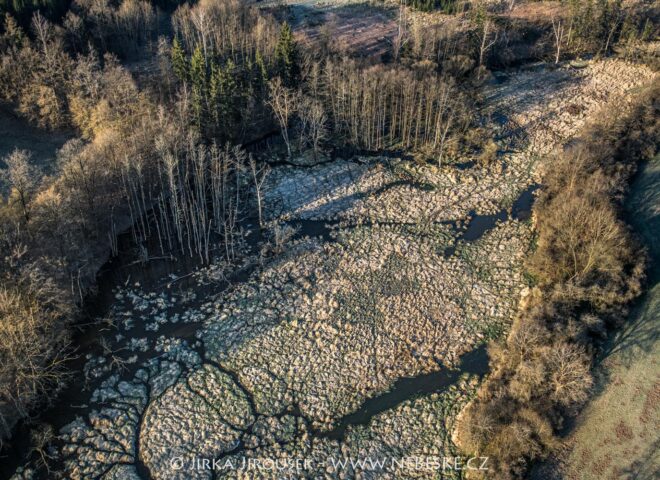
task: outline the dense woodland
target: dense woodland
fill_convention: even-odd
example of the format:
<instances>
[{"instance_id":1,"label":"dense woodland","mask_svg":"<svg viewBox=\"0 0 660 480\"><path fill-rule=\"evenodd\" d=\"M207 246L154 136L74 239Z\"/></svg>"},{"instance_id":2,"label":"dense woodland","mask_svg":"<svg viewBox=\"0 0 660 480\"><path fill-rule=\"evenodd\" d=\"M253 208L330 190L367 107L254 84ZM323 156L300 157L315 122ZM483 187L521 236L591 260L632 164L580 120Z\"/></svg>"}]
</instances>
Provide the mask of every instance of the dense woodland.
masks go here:
<instances>
[{"instance_id":1,"label":"dense woodland","mask_svg":"<svg viewBox=\"0 0 660 480\"><path fill-rule=\"evenodd\" d=\"M274 130L282 137L282 158L305 154L317 158L345 146L372 151L391 149L412 151L425 161L442 162L463 154L480 155L485 145L469 134L484 125L478 114L476 87L487 78L489 68L516 60L506 57L505 43L515 41L521 27L502 16L508 2L409 2L420 9L438 8L463 18L460 28L426 32L406 28L387 63L348 57L326 45L302 50L287 23L241 0L206 0L178 5L172 1L127 0L116 2L86 0L29 2L0 1L0 99L3 105L42 129L71 131L76 135L58 152L53 173L47 175L30 161L30 151L16 150L3 160L0 226L0 439L8 439L17 419L29 417L44 398L66 380L66 361L72 354L69 328L108 253L115 250L118 233L130 228L136 245L156 244L160 254L181 253L208 263L214 254L233 260L241 240L241 223L246 217L260 218L260 186L268 165L242 147ZM551 61L586 54L609 54L615 49L632 58L640 55L638 46L656 32L645 5L640 11L626 10L618 0L565 1L564 15L539 29L544 38L534 56ZM555 204L578 209L592 204L565 204L560 199L562 175L554 175L541 204L541 242L533 267L548 284L570 285L571 303L588 301L605 309L621 302L620 295L599 289L595 258L561 270L561 279L553 279L543 259L563 256L550 232L569 226L554 226L551 215ZM609 203L607 190L588 200L598 202L599 219L625 237ZM495 449L492 436L481 438L472 432L470 446ZM626 259L612 258L612 268L622 275L630 269ZM573 342L565 347L581 359L586 355L585 345ZM569 153L587 162L601 158L577 151ZM566 301L552 301L552 308L564 312ZM637 287L621 284L624 299ZM559 165L568 170L575 164L569 156ZM544 329L548 311L535 314ZM475 408L495 408L486 399ZM597 178L576 170L596 186ZM556 423L539 423L551 433ZM572 392L576 404L585 393ZM498 359L508 356L506 345Z\"/></svg>"}]
</instances>

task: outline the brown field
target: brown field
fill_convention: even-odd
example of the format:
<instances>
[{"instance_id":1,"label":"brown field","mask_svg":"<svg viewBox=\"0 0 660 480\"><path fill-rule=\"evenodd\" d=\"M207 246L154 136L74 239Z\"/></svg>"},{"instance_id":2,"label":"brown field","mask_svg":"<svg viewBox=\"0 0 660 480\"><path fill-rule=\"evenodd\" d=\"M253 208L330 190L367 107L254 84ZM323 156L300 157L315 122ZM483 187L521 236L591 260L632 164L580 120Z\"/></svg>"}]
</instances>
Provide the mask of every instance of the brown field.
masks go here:
<instances>
[{"instance_id":1,"label":"brown field","mask_svg":"<svg viewBox=\"0 0 660 480\"><path fill-rule=\"evenodd\" d=\"M277 13L282 13L283 7L286 8L287 20L291 23L298 38L303 45L326 43L332 50L355 56L371 57L377 60L389 52L398 30L397 23L397 9L391 6L371 5L365 2L357 2L353 0L342 0L329 2L309 0L307 1L289 1L265 4L265 8L271 9Z\"/></svg>"}]
</instances>

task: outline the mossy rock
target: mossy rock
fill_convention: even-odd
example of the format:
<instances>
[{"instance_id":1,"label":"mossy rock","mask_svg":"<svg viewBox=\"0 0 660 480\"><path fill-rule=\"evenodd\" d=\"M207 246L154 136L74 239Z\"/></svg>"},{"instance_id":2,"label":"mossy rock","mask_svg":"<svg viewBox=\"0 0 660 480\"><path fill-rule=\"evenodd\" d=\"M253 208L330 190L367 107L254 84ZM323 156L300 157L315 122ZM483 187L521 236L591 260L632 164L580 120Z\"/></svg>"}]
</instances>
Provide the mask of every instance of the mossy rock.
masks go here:
<instances>
[{"instance_id":1,"label":"mossy rock","mask_svg":"<svg viewBox=\"0 0 660 480\"><path fill-rule=\"evenodd\" d=\"M583 69L589 66L589 62L585 60L574 60L570 62L570 66L573 68L578 69Z\"/></svg>"}]
</instances>

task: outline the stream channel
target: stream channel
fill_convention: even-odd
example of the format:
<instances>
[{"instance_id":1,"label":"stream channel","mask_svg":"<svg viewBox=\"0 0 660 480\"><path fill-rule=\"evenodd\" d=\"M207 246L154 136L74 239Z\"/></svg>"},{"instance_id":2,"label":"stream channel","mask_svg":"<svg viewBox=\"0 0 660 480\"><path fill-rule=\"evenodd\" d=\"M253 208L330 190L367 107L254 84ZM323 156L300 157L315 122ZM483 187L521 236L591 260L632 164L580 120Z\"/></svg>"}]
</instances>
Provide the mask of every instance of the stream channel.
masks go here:
<instances>
[{"instance_id":1,"label":"stream channel","mask_svg":"<svg viewBox=\"0 0 660 480\"><path fill-rule=\"evenodd\" d=\"M146 291L163 291L169 294L180 294L194 286L196 297L193 303L177 302L167 307L166 315L172 316L220 295L227 289L247 280L258 267L256 262L235 270L222 282L197 285L191 273L202 265L198 259L182 255L178 257L157 257L144 263L137 260L136 251L130 232L125 232L118 238L119 254L106 262L97 276L97 292L86 300L82 322L76 327L73 339L76 357L68 363L73 374L67 387L62 390L52 404L46 407L35 422L52 425L56 432L79 416L85 416L94 408L87 404L93 391L108 375L92 380L85 378L84 368L87 358L104 354L100 341L103 337L111 347L120 347L115 340L116 329L98 320L106 318L115 300L115 288L127 285L137 285ZM488 372L488 358L484 345L461 356L458 367L450 369L441 366L437 371L415 377L398 379L389 391L368 399L355 411L341 418L330 431L312 431L315 436L340 440L351 425L366 425L375 415L423 394L442 393L464 373L482 376ZM512 218L526 221L530 216L537 185L532 185L519 196L509 209L504 209L493 215L478 215L472 212L466 225L459 230L456 221L446 222L455 228L458 240L469 242L477 240L501 221ZM11 440L0 453L0 479L9 479L20 465L24 465L34 458L30 432L34 425L24 421L18 424ZM166 323L156 332L145 330L144 325L136 325L131 333L136 338L145 337L151 341L162 335L187 340L191 345L196 340L195 334L202 326L201 322L185 323ZM304 220L296 220L289 222L297 228L296 237L317 237L322 241L333 241L333 233L337 227L333 222ZM151 350L136 352L126 350L121 356L127 357L137 354L138 358L122 372L122 378L131 378L145 361L157 354ZM250 254L256 253L263 239L257 228L247 224L249 234L245 240ZM448 247L444 255L453 255L455 247ZM50 478L43 471L37 478ZM203 356L203 346L197 350Z\"/></svg>"}]
</instances>

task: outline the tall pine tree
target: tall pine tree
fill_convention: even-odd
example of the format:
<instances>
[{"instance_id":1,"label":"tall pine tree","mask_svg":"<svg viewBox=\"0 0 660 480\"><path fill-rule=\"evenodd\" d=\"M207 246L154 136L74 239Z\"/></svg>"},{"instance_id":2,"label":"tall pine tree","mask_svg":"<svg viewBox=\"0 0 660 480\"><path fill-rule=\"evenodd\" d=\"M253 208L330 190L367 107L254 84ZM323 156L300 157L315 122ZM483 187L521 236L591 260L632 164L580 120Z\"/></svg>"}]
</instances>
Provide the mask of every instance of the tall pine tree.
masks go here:
<instances>
[{"instance_id":1,"label":"tall pine tree","mask_svg":"<svg viewBox=\"0 0 660 480\"><path fill-rule=\"evenodd\" d=\"M189 81L189 67L186 55L178 39L175 37L172 45L171 56L172 67L175 75L180 82L185 83Z\"/></svg>"},{"instance_id":2,"label":"tall pine tree","mask_svg":"<svg viewBox=\"0 0 660 480\"><path fill-rule=\"evenodd\" d=\"M205 60L200 46L198 46L193 53L191 60L190 73L190 78L192 85L192 102L193 112L197 126L201 129L205 110L205 105L207 90L207 76Z\"/></svg>"},{"instance_id":3,"label":"tall pine tree","mask_svg":"<svg viewBox=\"0 0 660 480\"><path fill-rule=\"evenodd\" d=\"M220 65L214 62L211 67L211 75L209 88L210 106L211 113L214 123L216 134L221 136L225 140L235 141L240 123L239 89L236 80L236 67L232 61L228 60L224 68Z\"/></svg>"},{"instance_id":4,"label":"tall pine tree","mask_svg":"<svg viewBox=\"0 0 660 480\"><path fill-rule=\"evenodd\" d=\"M218 127L220 123L221 113L221 107L223 91L223 73L221 65L220 65L214 61L211 64L211 71L209 83L209 93L210 113L216 127Z\"/></svg>"},{"instance_id":5,"label":"tall pine tree","mask_svg":"<svg viewBox=\"0 0 660 480\"><path fill-rule=\"evenodd\" d=\"M293 37L292 30L286 21L282 26L279 39L275 51L276 73L281 78L284 85L290 88L297 86L300 79L300 73L299 58L296 41Z\"/></svg>"},{"instance_id":6,"label":"tall pine tree","mask_svg":"<svg viewBox=\"0 0 660 480\"><path fill-rule=\"evenodd\" d=\"M264 93L268 80L268 74L266 66L261 54L257 49L252 67L251 79L253 91L260 95Z\"/></svg>"}]
</instances>

